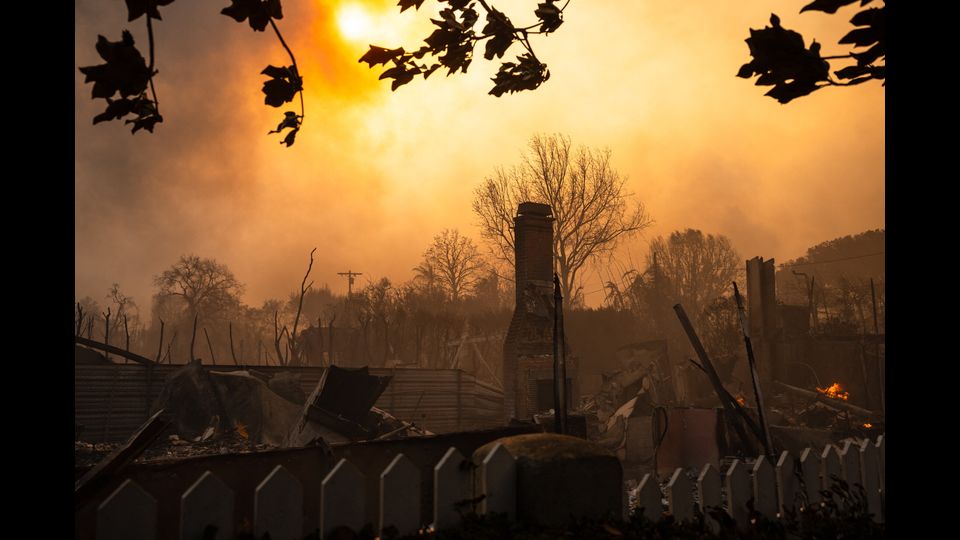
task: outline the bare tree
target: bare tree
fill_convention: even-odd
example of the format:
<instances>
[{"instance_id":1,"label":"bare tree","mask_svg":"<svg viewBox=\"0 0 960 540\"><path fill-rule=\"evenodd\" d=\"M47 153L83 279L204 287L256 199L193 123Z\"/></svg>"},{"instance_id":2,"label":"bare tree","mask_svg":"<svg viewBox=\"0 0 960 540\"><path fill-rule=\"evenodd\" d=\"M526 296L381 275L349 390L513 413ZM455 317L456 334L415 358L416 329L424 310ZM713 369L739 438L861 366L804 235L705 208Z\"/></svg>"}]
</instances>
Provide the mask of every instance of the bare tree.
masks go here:
<instances>
[{"instance_id":1,"label":"bare tree","mask_svg":"<svg viewBox=\"0 0 960 540\"><path fill-rule=\"evenodd\" d=\"M626 179L611 167L611 151L590 149L581 146L572 152L570 139L562 135L535 135L531 140L520 166L508 169L500 168L475 191L473 210L479 218L483 238L491 244L494 255L512 265L514 249L513 220L518 203L526 201L545 203L551 206L554 219L554 255L564 297L575 303L582 302L582 292L577 278L589 261L614 249L620 240L649 226L652 222L642 203L624 188Z\"/></svg>"},{"instance_id":2,"label":"bare tree","mask_svg":"<svg viewBox=\"0 0 960 540\"><path fill-rule=\"evenodd\" d=\"M425 252L423 262L414 269L417 273L417 277L429 285L435 283L447 293L452 301L456 302L467 294L482 276L484 261L473 241L467 237L461 236L458 230L446 229L435 237L432 243Z\"/></svg>"},{"instance_id":3,"label":"bare tree","mask_svg":"<svg viewBox=\"0 0 960 540\"><path fill-rule=\"evenodd\" d=\"M672 303L681 303L687 312L700 320L708 306L730 289L732 282L742 274L742 261L728 238L722 235L705 234L699 230L687 229L683 232L675 231L667 238L660 236L652 241L649 247L647 276L649 283Z\"/></svg>"},{"instance_id":4,"label":"bare tree","mask_svg":"<svg viewBox=\"0 0 960 540\"><path fill-rule=\"evenodd\" d=\"M214 259L202 258L195 255L183 255L175 264L155 278L154 282L161 296L179 296L186 302L189 314L193 315L202 312L207 315L238 303L244 287L226 266L218 263Z\"/></svg>"}]
</instances>

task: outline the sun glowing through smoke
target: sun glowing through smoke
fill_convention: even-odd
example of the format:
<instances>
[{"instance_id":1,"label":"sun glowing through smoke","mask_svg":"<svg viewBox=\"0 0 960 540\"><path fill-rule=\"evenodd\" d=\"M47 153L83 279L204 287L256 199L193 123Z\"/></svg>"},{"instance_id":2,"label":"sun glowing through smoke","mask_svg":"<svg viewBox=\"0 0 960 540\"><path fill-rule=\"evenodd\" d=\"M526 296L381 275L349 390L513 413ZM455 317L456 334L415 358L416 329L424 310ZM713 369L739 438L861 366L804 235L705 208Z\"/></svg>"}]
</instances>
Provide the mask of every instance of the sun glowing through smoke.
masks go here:
<instances>
[{"instance_id":1,"label":"sun glowing through smoke","mask_svg":"<svg viewBox=\"0 0 960 540\"><path fill-rule=\"evenodd\" d=\"M348 4L343 6L338 10L337 17L337 24L343 36L351 40L365 40L369 35L373 26L370 16L362 7L356 4Z\"/></svg>"}]
</instances>

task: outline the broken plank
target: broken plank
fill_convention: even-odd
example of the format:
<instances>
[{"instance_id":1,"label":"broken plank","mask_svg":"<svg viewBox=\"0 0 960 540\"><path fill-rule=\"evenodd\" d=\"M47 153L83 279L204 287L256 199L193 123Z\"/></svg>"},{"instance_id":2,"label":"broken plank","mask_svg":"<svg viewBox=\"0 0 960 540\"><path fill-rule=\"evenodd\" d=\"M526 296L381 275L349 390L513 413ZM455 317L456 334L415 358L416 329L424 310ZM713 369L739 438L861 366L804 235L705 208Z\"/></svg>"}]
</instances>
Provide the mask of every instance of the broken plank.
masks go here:
<instances>
[{"instance_id":1,"label":"broken plank","mask_svg":"<svg viewBox=\"0 0 960 540\"><path fill-rule=\"evenodd\" d=\"M89 496L102 486L109 478L119 472L146 450L149 446L169 425L170 421L162 416L165 411L161 409L137 429L125 443L112 452L80 478L75 484L75 507L79 507L85 500Z\"/></svg>"}]
</instances>

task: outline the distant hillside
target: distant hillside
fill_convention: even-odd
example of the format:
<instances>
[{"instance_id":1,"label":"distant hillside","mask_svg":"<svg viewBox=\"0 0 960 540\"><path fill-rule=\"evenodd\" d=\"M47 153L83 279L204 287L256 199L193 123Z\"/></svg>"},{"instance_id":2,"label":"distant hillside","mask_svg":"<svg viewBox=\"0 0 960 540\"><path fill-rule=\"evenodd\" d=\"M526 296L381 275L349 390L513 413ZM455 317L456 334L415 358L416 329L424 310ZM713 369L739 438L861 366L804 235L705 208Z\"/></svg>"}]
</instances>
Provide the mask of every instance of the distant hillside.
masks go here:
<instances>
[{"instance_id":1,"label":"distant hillside","mask_svg":"<svg viewBox=\"0 0 960 540\"><path fill-rule=\"evenodd\" d=\"M807 273L806 280L815 279L816 286L837 286L843 281L868 281L872 277L878 284L885 279L885 229L878 229L837 238L820 243L808 249L806 255L793 260L789 260L778 266L777 279L778 298L787 303L806 304L806 295L803 276L797 276L793 273Z\"/></svg>"}]
</instances>

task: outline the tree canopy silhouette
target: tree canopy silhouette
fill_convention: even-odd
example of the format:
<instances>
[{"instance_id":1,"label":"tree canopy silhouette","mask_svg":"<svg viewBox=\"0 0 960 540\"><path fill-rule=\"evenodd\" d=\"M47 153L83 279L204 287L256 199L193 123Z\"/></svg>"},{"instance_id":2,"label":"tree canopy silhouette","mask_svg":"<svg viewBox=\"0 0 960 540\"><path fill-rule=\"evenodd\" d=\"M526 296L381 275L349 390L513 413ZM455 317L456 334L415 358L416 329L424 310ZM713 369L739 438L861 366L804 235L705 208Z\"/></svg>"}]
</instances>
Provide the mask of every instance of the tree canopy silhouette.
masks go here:
<instances>
[{"instance_id":1,"label":"tree canopy silhouette","mask_svg":"<svg viewBox=\"0 0 960 540\"><path fill-rule=\"evenodd\" d=\"M612 168L610 150L597 151L581 146L572 152L570 139L564 135L533 136L521 166L508 169L499 168L493 177L488 177L475 191L473 210L480 219L481 235L492 245L495 256L512 265L514 248L513 218L520 202L528 201L550 204L554 221L554 255L561 283L562 295L574 304L582 300L578 277L581 271L590 260L613 249L622 238L646 228L652 223L641 201L635 200L624 187L626 179Z\"/></svg>"},{"instance_id":2,"label":"tree canopy silhouette","mask_svg":"<svg viewBox=\"0 0 960 540\"><path fill-rule=\"evenodd\" d=\"M485 264L477 248L470 238L461 235L457 229L446 229L437 235L424 253L422 262L414 269L418 277L427 284L440 287L454 303L463 298L480 280Z\"/></svg>"},{"instance_id":3,"label":"tree canopy silhouette","mask_svg":"<svg viewBox=\"0 0 960 540\"><path fill-rule=\"evenodd\" d=\"M226 266L208 258L191 255L182 255L176 263L156 277L154 281L160 296L180 296L186 303L189 315L207 312L215 312L230 306L239 304L243 290L243 286Z\"/></svg>"}]
</instances>

